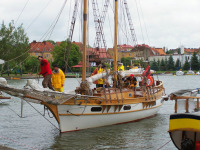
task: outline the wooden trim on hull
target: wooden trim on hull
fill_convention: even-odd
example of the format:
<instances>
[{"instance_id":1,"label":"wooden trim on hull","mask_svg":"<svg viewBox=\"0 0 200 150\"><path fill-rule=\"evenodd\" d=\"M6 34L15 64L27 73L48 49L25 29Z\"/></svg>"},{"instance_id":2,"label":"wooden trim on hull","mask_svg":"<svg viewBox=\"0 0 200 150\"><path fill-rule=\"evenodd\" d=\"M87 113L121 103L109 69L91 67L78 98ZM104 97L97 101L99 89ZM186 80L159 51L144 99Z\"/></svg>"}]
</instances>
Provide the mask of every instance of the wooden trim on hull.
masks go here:
<instances>
[{"instance_id":1,"label":"wooden trim on hull","mask_svg":"<svg viewBox=\"0 0 200 150\"><path fill-rule=\"evenodd\" d=\"M100 113L86 114L59 114L59 116L71 116L75 115L79 116L86 115L108 115L117 114L128 113L140 111L152 109L159 107L163 105L163 103L162 103L159 105L154 107L143 109L131 111L120 112L108 113Z\"/></svg>"}]
</instances>

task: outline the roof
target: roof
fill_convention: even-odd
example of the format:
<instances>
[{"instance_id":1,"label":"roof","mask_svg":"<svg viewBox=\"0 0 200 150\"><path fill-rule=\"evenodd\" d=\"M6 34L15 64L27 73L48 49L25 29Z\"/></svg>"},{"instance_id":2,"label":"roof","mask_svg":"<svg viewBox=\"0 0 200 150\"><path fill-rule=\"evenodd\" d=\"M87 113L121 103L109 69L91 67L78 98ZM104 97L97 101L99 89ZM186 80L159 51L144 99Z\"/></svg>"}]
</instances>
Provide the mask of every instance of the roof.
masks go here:
<instances>
[{"instance_id":1,"label":"roof","mask_svg":"<svg viewBox=\"0 0 200 150\"><path fill-rule=\"evenodd\" d=\"M52 43L44 41L42 42L38 42L34 41L29 44L30 45L30 49L29 52L39 52L37 53L44 52L52 52L54 47L54 45Z\"/></svg>"},{"instance_id":2,"label":"roof","mask_svg":"<svg viewBox=\"0 0 200 150\"><path fill-rule=\"evenodd\" d=\"M111 58L109 54L106 50L105 48L97 48L99 49L93 48L87 48L87 54L90 55L98 55L100 59L108 58L109 60Z\"/></svg>"},{"instance_id":3,"label":"roof","mask_svg":"<svg viewBox=\"0 0 200 150\"><path fill-rule=\"evenodd\" d=\"M165 53L163 48L152 48L152 52L153 50L154 55L166 55L166 53Z\"/></svg>"},{"instance_id":4,"label":"roof","mask_svg":"<svg viewBox=\"0 0 200 150\"><path fill-rule=\"evenodd\" d=\"M189 53L195 53L193 52L199 53L200 49L194 48L186 48L185 47L184 52Z\"/></svg>"},{"instance_id":5,"label":"roof","mask_svg":"<svg viewBox=\"0 0 200 150\"><path fill-rule=\"evenodd\" d=\"M117 45L118 48L128 48L132 49L134 47L130 45L122 44L124 45Z\"/></svg>"}]
</instances>

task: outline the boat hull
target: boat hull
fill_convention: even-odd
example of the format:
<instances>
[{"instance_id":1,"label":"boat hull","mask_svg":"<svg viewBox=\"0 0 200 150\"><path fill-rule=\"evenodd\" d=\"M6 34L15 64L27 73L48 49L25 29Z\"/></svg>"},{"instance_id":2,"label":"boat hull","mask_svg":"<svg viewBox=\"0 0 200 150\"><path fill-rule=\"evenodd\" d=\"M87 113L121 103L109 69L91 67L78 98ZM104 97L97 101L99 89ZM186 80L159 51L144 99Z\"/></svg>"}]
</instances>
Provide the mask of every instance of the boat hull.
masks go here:
<instances>
[{"instance_id":1,"label":"boat hull","mask_svg":"<svg viewBox=\"0 0 200 150\"><path fill-rule=\"evenodd\" d=\"M101 113L93 112L88 112L93 108L97 106L87 106L85 109L82 105L82 113L80 112L80 108L74 106L70 106L66 105L67 106L61 106L63 105L58 106L59 116L60 124L59 122L60 130L61 132L65 132L74 131L85 129L98 127L117 124L132 122L151 117L155 115L158 111L160 107L163 103L163 99L159 99L153 107L147 107L143 108L143 103L131 104L130 103L131 109L127 111L123 109L129 105L124 105L120 111L114 111L115 107L116 106L111 106L108 112L107 113L107 109L104 113L100 112ZM63 114L64 111L69 113Z\"/></svg>"}]
</instances>

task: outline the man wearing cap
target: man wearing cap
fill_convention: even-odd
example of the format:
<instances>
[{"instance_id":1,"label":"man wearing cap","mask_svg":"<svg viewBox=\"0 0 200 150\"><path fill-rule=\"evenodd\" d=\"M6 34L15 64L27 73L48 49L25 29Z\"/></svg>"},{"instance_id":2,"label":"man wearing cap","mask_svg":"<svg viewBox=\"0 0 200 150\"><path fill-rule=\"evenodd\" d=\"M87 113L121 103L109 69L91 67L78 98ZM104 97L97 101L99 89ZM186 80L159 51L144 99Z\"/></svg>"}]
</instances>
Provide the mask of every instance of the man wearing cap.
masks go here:
<instances>
[{"instance_id":1,"label":"man wearing cap","mask_svg":"<svg viewBox=\"0 0 200 150\"><path fill-rule=\"evenodd\" d=\"M132 73L126 80L125 82L128 82L129 85L127 86L130 88L134 88L134 90L136 86L137 88L137 80Z\"/></svg>"},{"instance_id":2,"label":"man wearing cap","mask_svg":"<svg viewBox=\"0 0 200 150\"><path fill-rule=\"evenodd\" d=\"M58 67L55 63L53 66L54 67L52 77L52 84L55 90L56 91L63 92L64 84L65 80L65 76L62 70L59 68Z\"/></svg>"},{"instance_id":3,"label":"man wearing cap","mask_svg":"<svg viewBox=\"0 0 200 150\"><path fill-rule=\"evenodd\" d=\"M49 89L54 90L52 84L51 80L52 76L52 73L49 62L45 59L44 60L42 56L38 56L38 59L40 63L40 67L41 71L39 74L39 75L43 75L44 78L42 82L43 87L46 88L48 87Z\"/></svg>"}]
</instances>

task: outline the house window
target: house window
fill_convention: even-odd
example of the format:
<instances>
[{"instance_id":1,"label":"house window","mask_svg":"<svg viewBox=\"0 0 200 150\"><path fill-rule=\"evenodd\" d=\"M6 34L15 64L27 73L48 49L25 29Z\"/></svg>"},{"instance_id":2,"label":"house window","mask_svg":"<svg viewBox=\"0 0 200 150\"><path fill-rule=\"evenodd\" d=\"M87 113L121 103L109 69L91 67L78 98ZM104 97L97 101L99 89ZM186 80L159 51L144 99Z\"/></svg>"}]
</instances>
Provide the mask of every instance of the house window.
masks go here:
<instances>
[{"instance_id":1,"label":"house window","mask_svg":"<svg viewBox=\"0 0 200 150\"><path fill-rule=\"evenodd\" d=\"M129 56L131 56L131 53L129 53Z\"/></svg>"},{"instance_id":2,"label":"house window","mask_svg":"<svg viewBox=\"0 0 200 150\"><path fill-rule=\"evenodd\" d=\"M49 57L49 54L46 54L46 57Z\"/></svg>"},{"instance_id":3,"label":"house window","mask_svg":"<svg viewBox=\"0 0 200 150\"><path fill-rule=\"evenodd\" d=\"M35 53L36 56L38 56L38 53Z\"/></svg>"}]
</instances>

